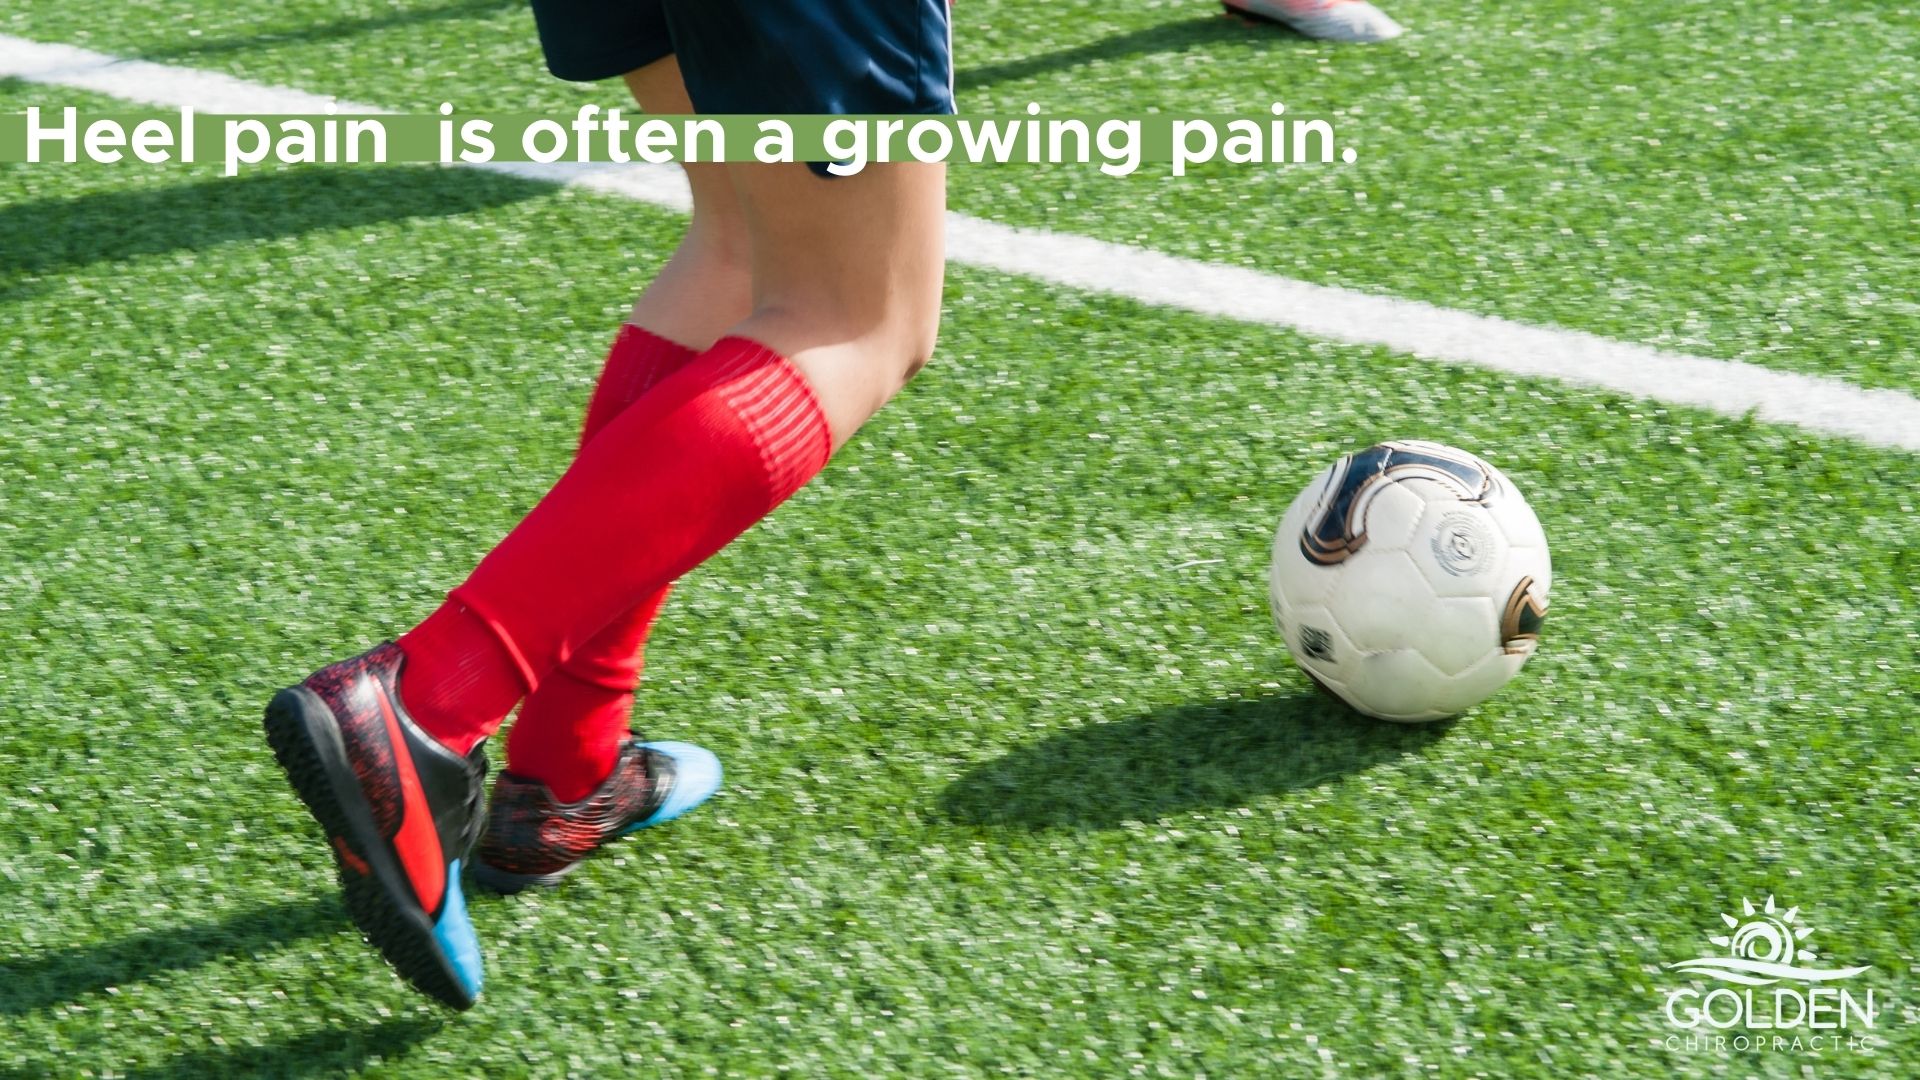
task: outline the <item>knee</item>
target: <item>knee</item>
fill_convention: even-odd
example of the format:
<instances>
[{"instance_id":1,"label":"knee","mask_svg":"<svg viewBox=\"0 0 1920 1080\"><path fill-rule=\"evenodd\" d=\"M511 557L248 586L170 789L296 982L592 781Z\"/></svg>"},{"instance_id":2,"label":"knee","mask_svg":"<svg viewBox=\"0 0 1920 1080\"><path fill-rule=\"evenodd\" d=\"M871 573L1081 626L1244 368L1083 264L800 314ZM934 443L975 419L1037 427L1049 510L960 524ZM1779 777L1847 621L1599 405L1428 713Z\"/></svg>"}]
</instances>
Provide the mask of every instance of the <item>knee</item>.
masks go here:
<instances>
[{"instance_id":1,"label":"knee","mask_svg":"<svg viewBox=\"0 0 1920 1080\"><path fill-rule=\"evenodd\" d=\"M929 363L934 352L937 334L937 318L890 327L865 339L872 374L867 385L871 397L869 413L877 411L901 392Z\"/></svg>"},{"instance_id":2,"label":"knee","mask_svg":"<svg viewBox=\"0 0 1920 1080\"><path fill-rule=\"evenodd\" d=\"M866 372L868 381L884 402L926 366L935 351L940 319L939 295L920 297L907 290L875 289L851 295L834 291L806 291L802 298L763 298L755 313L791 328L795 338L821 346L847 348Z\"/></svg>"},{"instance_id":3,"label":"knee","mask_svg":"<svg viewBox=\"0 0 1920 1080\"><path fill-rule=\"evenodd\" d=\"M937 305L922 310L910 304L896 304L880 318L869 323L851 337L866 346L863 350L875 366L875 390L879 392L882 402L889 400L926 367L935 352L940 314Z\"/></svg>"},{"instance_id":4,"label":"knee","mask_svg":"<svg viewBox=\"0 0 1920 1080\"><path fill-rule=\"evenodd\" d=\"M898 386L902 386L926 366L935 351L940 324L943 279L943 275L930 281L915 281L911 285L892 289L890 301L878 322L879 335L885 342L883 352L897 363Z\"/></svg>"},{"instance_id":5,"label":"knee","mask_svg":"<svg viewBox=\"0 0 1920 1080\"><path fill-rule=\"evenodd\" d=\"M896 344L893 350L901 359L899 382L902 386L923 370L931 359L937 343L939 320L937 304L931 312L918 314L899 330Z\"/></svg>"}]
</instances>

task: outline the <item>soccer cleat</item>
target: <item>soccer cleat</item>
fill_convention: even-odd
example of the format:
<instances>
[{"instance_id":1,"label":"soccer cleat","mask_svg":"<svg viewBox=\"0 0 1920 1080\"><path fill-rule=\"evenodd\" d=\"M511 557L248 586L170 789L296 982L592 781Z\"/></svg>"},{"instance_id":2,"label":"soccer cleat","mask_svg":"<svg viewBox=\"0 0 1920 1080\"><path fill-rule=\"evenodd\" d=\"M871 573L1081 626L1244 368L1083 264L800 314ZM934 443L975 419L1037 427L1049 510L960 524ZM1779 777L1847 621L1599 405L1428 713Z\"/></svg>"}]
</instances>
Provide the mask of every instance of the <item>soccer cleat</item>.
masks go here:
<instances>
[{"instance_id":1,"label":"soccer cleat","mask_svg":"<svg viewBox=\"0 0 1920 1080\"><path fill-rule=\"evenodd\" d=\"M1402 27L1367 0L1221 0L1229 13L1283 25L1307 37L1343 43L1377 43L1397 37L1404 32Z\"/></svg>"},{"instance_id":2,"label":"soccer cleat","mask_svg":"<svg viewBox=\"0 0 1920 1080\"><path fill-rule=\"evenodd\" d=\"M613 770L597 789L574 804L560 804L544 783L504 771L494 785L487 828L473 867L475 880L502 893L555 884L601 846L631 832L678 818L707 800L720 786L723 771L716 756L701 747L679 742L642 742L636 733L622 748Z\"/></svg>"},{"instance_id":3,"label":"soccer cleat","mask_svg":"<svg viewBox=\"0 0 1920 1080\"><path fill-rule=\"evenodd\" d=\"M444 747L410 720L396 690L405 655L390 642L361 656L323 668L297 686L278 692L267 707L264 725L276 757L326 835L336 860L347 906L358 927L402 976L423 992L458 1010L470 1007L480 993L483 967L461 889L460 870L483 825L486 759L480 747L465 758Z\"/></svg>"}]
</instances>

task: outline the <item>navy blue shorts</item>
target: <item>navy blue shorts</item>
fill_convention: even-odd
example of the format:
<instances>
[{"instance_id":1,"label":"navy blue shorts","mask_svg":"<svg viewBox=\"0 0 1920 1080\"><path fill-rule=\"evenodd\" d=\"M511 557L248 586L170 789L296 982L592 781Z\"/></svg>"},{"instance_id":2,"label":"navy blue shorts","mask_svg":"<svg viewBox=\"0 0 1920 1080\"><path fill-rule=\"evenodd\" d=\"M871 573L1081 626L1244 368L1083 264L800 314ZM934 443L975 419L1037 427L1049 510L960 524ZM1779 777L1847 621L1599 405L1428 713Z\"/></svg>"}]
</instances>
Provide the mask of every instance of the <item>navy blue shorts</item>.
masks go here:
<instances>
[{"instance_id":1,"label":"navy blue shorts","mask_svg":"<svg viewBox=\"0 0 1920 1080\"><path fill-rule=\"evenodd\" d=\"M695 111L707 114L941 114L954 112L948 0L531 0L547 66L554 76L571 81L595 81L623 74L676 54Z\"/></svg>"}]
</instances>

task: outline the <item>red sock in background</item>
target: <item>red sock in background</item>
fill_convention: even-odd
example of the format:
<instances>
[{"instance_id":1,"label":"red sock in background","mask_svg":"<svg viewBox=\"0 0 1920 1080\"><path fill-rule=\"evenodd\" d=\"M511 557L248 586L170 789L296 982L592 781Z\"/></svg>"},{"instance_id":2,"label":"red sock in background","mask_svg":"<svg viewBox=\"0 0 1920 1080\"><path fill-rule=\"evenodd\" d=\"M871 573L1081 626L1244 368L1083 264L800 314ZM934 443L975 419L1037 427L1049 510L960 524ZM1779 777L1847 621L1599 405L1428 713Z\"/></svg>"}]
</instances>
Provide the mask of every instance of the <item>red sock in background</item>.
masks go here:
<instances>
[{"instance_id":1,"label":"red sock in background","mask_svg":"<svg viewBox=\"0 0 1920 1080\"><path fill-rule=\"evenodd\" d=\"M494 730L512 707L616 619L707 558L786 499L823 466L831 452L831 433L810 386L790 361L754 341L728 337L661 382L598 433L552 490L425 622L399 641L409 661L402 675L401 692L415 719L439 740L462 754Z\"/></svg>"},{"instance_id":2,"label":"red sock in background","mask_svg":"<svg viewBox=\"0 0 1920 1080\"><path fill-rule=\"evenodd\" d=\"M622 744L629 738L630 719L642 667L644 642L670 591L664 587L604 629L540 683L539 688L522 703L507 736L507 770L545 784L557 800L570 804L588 796L612 773Z\"/></svg>"},{"instance_id":3,"label":"red sock in background","mask_svg":"<svg viewBox=\"0 0 1920 1080\"><path fill-rule=\"evenodd\" d=\"M655 334L632 323L623 323L610 350L589 402L580 439L582 447L623 411L661 381L688 364L699 355L699 351Z\"/></svg>"},{"instance_id":4,"label":"red sock in background","mask_svg":"<svg viewBox=\"0 0 1920 1080\"><path fill-rule=\"evenodd\" d=\"M507 736L506 769L545 784L560 802L574 802L589 795L612 771L628 732L635 692L641 674L644 642L670 590L664 587L607 626L541 683L540 687L523 702ZM583 448L617 416L662 379L694 360L698 352L631 324L623 325L607 358L588 407L581 440Z\"/></svg>"}]
</instances>

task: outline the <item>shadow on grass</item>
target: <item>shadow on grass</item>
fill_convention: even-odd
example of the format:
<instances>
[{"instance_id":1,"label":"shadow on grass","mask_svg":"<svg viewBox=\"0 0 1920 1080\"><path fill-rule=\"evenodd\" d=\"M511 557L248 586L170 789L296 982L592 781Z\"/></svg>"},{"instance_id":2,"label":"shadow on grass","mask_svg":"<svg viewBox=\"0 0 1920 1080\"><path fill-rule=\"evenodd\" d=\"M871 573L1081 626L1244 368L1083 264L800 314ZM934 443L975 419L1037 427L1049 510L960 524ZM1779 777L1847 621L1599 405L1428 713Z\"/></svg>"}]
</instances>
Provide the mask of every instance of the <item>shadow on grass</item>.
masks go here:
<instances>
[{"instance_id":1,"label":"shadow on grass","mask_svg":"<svg viewBox=\"0 0 1920 1080\"><path fill-rule=\"evenodd\" d=\"M141 932L103 943L59 948L23 961L0 962L0 1015L19 1015L83 997L110 987L141 981L163 972L191 969L229 955L245 955L272 950L299 939L336 933L352 925L338 895L330 895L266 906L213 921L178 928Z\"/></svg>"},{"instance_id":2,"label":"shadow on grass","mask_svg":"<svg viewBox=\"0 0 1920 1080\"><path fill-rule=\"evenodd\" d=\"M226 243L281 238L319 231L423 217L451 216L514 203L552 193L552 185L466 170L403 166L346 169L317 166L157 188L124 189L0 206L0 295L20 275L57 273L130 257L209 248Z\"/></svg>"},{"instance_id":3,"label":"shadow on grass","mask_svg":"<svg viewBox=\"0 0 1920 1080\"><path fill-rule=\"evenodd\" d=\"M1249 43L1256 34L1263 45L1307 42L1288 31L1249 26L1238 19L1216 14L1161 24L1110 36L1085 44L1000 63L958 69L955 78L957 92L975 91L998 84L1074 68L1101 60L1124 60L1152 54L1179 52L1194 48Z\"/></svg>"},{"instance_id":4,"label":"shadow on grass","mask_svg":"<svg viewBox=\"0 0 1920 1080\"><path fill-rule=\"evenodd\" d=\"M940 806L949 817L964 823L1093 829L1111 828L1127 821L1149 821L1191 809L1240 806L1262 795L1324 786L1381 763L1418 753L1444 735L1448 725L1403 726L1365 719L1324 694L1304 694L1232 698L1169 707L1128 719L1088 725L1052 735L976 766L941 793Z\"/></svg>"},{"instance_id":5,"label":"shadow on grass","mask_svg":"<svg viewBox=\"0 0 1920 1080\"><path fill-rule=\"evenodd\" d=\"M224 55L285 45L304 45L343 40L384 30L491 15L524 6L523 0L464 0L456 3L431 7L395 5L378 15L341 18L293 28L215 38L183 37L178 44L139 52L142 58L154 60ZM530 37L534 27L529 16L524 28Z\"/></svg>"},{"instance_id":6,"label":"shadow on grass","mask_svg":"<svg viewBox=\"0 0 1920 1080\"><path fill-rule=\"evenodd\" d=\"M180 1054L157 1066L115 1069L113 1074L126 1080L184 1080L207 1077L296 1077L352 1074L378 1059L389 1061L403 1055L440 1029L444 1023L431 1019L390 1019L375 1023L335 1024L290 1038L258 1046L220 1046ZM0 1080L47 1075L18 1069L0 1069ZM65 1063L77 1076L82 1067L101 1069L112 1063L72 1061Z\"/></svg>"}]
</instances>

